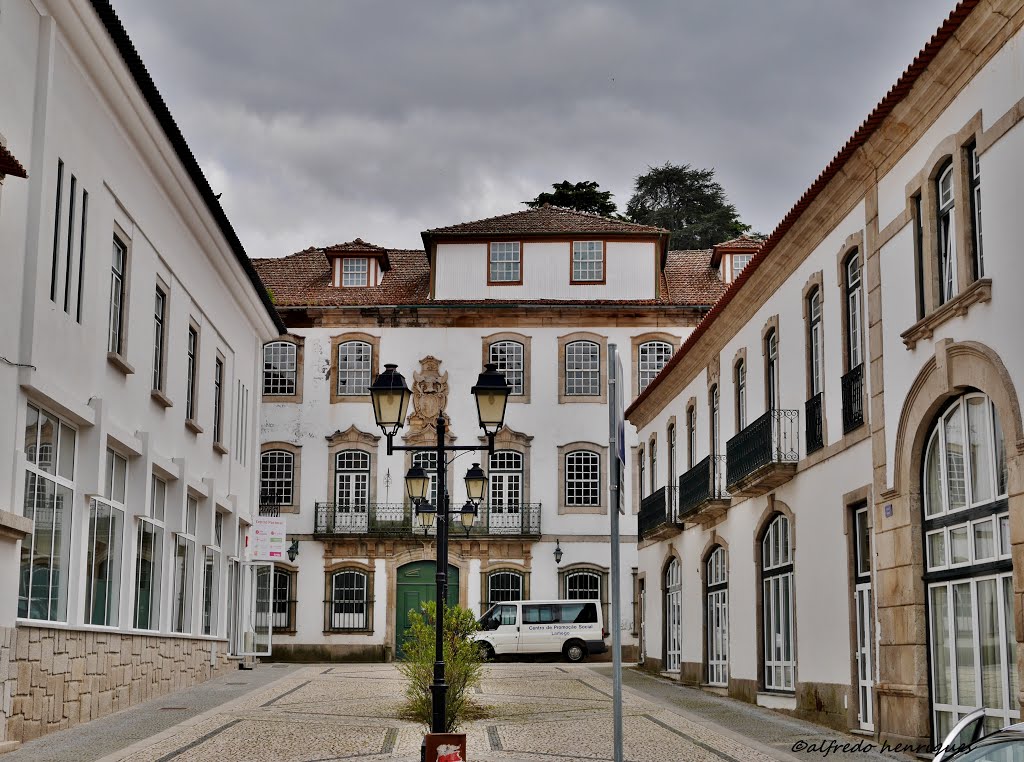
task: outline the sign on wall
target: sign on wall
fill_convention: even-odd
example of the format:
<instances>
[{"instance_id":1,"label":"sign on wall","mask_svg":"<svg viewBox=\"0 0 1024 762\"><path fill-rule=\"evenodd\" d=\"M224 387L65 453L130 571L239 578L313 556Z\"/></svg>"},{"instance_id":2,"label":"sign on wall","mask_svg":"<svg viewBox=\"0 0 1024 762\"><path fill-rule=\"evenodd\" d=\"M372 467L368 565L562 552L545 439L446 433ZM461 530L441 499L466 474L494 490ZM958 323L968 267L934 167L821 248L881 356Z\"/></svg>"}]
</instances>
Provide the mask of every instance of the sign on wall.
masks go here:
<instances>
[{"instance_id":1,"label":"sign on wall","mask_svg":"<svg viewBox=\"0 0 1024 762\"><path fill-rule=\"evenodd\" d=\"M286 537L286 522L285 518L269 517L255 517L250 532L251 540L249 546L249 561L279 561L284 560L287 548Z\"/></svg>"}]
</instances>

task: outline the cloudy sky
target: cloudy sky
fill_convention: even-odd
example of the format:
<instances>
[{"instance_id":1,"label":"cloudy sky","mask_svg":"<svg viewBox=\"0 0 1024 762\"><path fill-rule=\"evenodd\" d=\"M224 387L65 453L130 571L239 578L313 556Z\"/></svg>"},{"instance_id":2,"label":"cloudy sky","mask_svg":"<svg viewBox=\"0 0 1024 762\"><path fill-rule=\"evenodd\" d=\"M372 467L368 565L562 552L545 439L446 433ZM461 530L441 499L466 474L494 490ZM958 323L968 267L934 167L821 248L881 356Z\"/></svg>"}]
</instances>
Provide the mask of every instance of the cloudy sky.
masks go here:
<instances>
[{"instance_id":1,"label":"cloudy sky","mask_svg":"<svg viewBox=\"0 0 1024 762\"><path fill-rule=\"evenodd\" d=\"M251 256L281 256L303 248L360 238L391 247L419 247L421 230L523 209L521 203L559 180L597 180L624 210L637 174L667 161L712 168L746 223L769 233L902 72L954 5L952 0L574 0L501 2L338 0L112 0Z\"/></svg>"}]
</instances>

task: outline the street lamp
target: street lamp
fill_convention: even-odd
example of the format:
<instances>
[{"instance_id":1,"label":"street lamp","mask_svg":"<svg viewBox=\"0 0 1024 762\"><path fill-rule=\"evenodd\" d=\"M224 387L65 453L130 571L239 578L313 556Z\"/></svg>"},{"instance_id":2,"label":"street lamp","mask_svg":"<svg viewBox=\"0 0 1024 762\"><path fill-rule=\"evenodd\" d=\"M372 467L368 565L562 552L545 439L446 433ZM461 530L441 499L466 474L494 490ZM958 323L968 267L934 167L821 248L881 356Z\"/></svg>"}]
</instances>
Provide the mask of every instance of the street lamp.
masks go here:
<instances>
[{"instance_id":1,"label":"street lamp","mask_svg":"<svg viewBox=\"0 0 1024 762\"><path fill-rule=\"evenodd\" d=\"M406 476L406 491L415 508L421 526L426 529L437 522L436 581L435 656L433 676L431 733L446 733L446 698L447 688L444 671L443 636L444 605L447 600L448 528L450 516L457 515L468 536L486 492L487 478L478 462L472 465L465 477L468 500L459 511L451 511L446 484L448 462L446 454L455 451L485 451L493 455L496 435L503 426L508 397L512 390L496 364L488 363L471 390L476 400L479 425L487 436L487 446L447 445L446 438L447 423L443 412L439 413L435 423L437 438L434 446L395 446L392 440L404 423L411 395L404 378L393 364L385 364L385 370L371 383L370 392L376 422L387 439L387 451L390 456L394 451L431 452L436 454L437 505L431 505L426 499L429 486L429 477L421 466L411 466Z\"/></svg>"}]
</instances>

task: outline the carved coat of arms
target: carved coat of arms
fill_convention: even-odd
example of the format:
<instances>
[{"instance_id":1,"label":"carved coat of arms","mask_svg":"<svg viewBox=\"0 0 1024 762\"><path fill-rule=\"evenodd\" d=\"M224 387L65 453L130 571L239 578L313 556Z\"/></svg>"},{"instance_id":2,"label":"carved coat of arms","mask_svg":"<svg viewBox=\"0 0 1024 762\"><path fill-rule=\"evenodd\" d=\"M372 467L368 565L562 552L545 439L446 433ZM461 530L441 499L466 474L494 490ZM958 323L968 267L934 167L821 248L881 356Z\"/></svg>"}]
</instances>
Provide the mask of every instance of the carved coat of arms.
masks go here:
<instances>
[{"instance_id":1,"label":"carved coat of arms","mask_svg":"<svg viewBox=\"0 0 1024 762\"><path fill-rule=\"evenodd\" d=\"M448 372L440 373L441 361L431 355L421 359L421 370L414 372L413 395L412 401L414 410L409 417L409 421L413 428L434 427L439 415L444 415L447 423L446 409L448 397Z\"/></svg>"}]
</instances>

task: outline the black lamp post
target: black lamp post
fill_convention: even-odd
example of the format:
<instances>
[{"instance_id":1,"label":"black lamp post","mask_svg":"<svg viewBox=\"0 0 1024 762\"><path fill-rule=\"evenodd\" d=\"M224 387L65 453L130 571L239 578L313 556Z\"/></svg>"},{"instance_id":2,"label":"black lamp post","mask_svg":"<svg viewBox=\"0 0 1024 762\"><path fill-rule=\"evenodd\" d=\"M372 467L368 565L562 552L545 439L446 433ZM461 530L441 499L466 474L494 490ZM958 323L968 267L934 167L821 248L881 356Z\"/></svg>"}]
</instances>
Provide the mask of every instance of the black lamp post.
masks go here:
<instances>
[{"instance_id":1,"label":"black lamp post","mask_svg":"<svg viewBox=\"0 0 1024 762\"><path fill-rule=\"evenodd\" d=\"M388 454L398 451L435 452L437 468L437 507L428 502L429 477L420 466L412 466L406 476L407 494L413 502L421 525L426 531L437 521L436 580L435 657L433 681L431 686L432 700L431 733L446 733L446 701L447 685L445 681L443 643L444 608L447 598L448 536L449 518L456 514L468 534L477 514L477 508L484 498L487 482L486 476L478 463L473 465L466 474L465 481L469 499L461 509L452 512L446 487L447 465L446 453L456 451L481 451L494 452L494 437L503 425L506 406L511 388L494 363L486 364L471 391L476 399L479 424L488 438L487 446L458 446L445 444L446 423L443 413L439 414L436 423L437 440L435 446L395 446L392 440L404 423L411 395L404 378L393 364L385 365L385 370L371 383L370 390L376 422L386 437Z\"/></svg>"}]
</instances>

